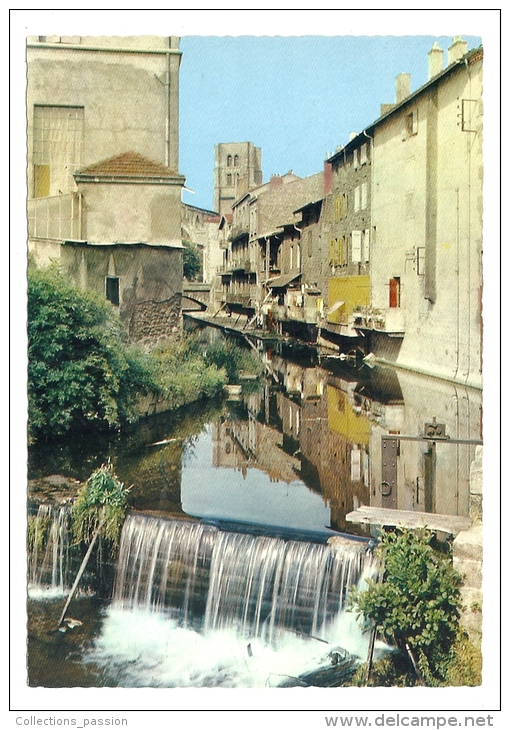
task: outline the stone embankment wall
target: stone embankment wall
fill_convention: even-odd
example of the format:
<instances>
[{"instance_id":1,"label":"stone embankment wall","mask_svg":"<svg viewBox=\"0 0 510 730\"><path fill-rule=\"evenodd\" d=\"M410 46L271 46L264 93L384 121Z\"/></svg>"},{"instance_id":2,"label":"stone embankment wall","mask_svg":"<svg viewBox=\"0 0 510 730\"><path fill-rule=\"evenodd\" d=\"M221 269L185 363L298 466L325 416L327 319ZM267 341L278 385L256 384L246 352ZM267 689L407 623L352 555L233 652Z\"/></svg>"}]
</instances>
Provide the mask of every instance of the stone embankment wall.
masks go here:
<instances>
[{"instance_id":1,"label":"stone embankment wall","mask_svg":"<svg viewBox=\"0 0 510 730\"><path fill-rule=\"evenodd\" d=\"M477 446L476 455L471 467L470 482L470 513L473 523L470 529L462 532L455 538L453 545L453 563L456 570L464 576L461 592L463 611L461 618L461 624L467 631L472 642L480 646L482 637L482 613L483 597L482 588L483 538L482 509L482 463L483 447Z\"/></svg>"}]
</instances>

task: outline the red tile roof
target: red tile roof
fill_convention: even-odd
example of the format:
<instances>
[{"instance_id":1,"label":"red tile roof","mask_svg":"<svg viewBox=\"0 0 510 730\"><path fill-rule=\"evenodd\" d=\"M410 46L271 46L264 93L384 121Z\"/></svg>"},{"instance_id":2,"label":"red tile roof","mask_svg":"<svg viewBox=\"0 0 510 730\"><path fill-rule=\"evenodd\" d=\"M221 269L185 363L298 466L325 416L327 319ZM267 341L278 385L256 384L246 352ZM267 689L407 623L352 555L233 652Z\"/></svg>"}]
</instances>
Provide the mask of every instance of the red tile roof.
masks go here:
<instances>
[{"instance_id":1,"label":"red tile roof","mask_svg":"<svg viewBox=\"0 0 510 730\"><path fill-rule=\"evenodd\" d=\"M156 177L160 178L165 177L174 177L179 174L166 166L141 155L135 152L130 151L99 162L80 170L75 174L96 177Z\"/></svg>"}]
</instances>

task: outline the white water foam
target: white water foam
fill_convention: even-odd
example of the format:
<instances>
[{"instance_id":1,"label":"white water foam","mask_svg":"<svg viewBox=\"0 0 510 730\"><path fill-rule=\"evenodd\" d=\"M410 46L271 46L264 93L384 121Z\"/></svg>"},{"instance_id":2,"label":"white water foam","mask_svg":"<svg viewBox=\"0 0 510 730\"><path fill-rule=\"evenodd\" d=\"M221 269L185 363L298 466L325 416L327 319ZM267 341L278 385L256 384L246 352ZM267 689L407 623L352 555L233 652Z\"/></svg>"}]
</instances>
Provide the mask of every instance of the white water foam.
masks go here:
<instances>
[{"instance_id":1,"label":"white water foam","mask_svg":"<svg viewBox=\"0 0 510 730\"><path fill-rule=\"evenodd\" d=\"M322 666L332 666L327 654L333 647L325 642L297 636L291 633L280 638L277 649L265 645L258 639L239 638L232 630L214 631L202 634L190 629L179 627L175 621L153 612L133 609L128 611L110 608L107 613L100 636L86 656L84 661L90 661L100 665L114 684L125 687L255 687L276 686Z\"/></svg>"}]
</instances>

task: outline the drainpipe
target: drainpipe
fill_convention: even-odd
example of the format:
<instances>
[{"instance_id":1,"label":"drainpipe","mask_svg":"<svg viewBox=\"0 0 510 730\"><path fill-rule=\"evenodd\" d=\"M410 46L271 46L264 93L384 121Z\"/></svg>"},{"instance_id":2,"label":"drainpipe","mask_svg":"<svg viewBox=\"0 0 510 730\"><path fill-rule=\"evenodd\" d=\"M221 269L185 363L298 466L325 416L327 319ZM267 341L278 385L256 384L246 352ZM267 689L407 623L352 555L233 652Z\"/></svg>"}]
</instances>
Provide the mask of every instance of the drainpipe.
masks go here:
<instances>
[{"instance_id":1,"label":"drainpipe","mask_svg":"<svg viewBox=\"0 0 510 730\"><path fill-rule=\"evenodd\" d=\"M166 112L165 129L165 164L168 168L169 164L170 142L170 55L167 53L166 62L166 73L165 96L166 96L165 103Z\"/></svg>"},{"instance_id":2,"label":"drainpipe","mask_svg":"<svg viewBox=\"0 0 510 730\"><path fill-rule=\"evenodd\" d=\"M301 246L300 248L299 263L299 268L301 274L302 264L303 253L301 250ZM301 235L301 229L297 228L295 224L293 224L294 229L298 232L299 236L298 244L300 247Z\"/></svg>"},{"instance_id":3,"label":"drainpipe","mask_svg":"<svg viewBox=\"0 0 510 730\"><path fill-rule=\"evenodd\" d=\"M459 369L460 349L460 250L460 223L459 219L460 215L459 204L459 188L455 188L456 200L456 277L457 281L456 282L456 363L454 375L454 379L456 381Z\"/></svg>"}]
</instances>

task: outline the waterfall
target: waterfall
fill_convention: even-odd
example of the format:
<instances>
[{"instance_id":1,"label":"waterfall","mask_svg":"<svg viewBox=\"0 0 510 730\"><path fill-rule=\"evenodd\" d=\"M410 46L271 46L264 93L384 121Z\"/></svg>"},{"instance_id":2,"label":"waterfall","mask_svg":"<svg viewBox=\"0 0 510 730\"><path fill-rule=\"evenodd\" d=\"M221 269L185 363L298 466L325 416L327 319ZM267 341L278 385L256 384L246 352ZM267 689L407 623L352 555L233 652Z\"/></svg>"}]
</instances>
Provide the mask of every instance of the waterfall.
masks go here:
<instances>
[{"instance_id":1,"label":"waterfall","mask_svg":"<svg viewBox=\"0 0 510 730\"><path fill-rule=\"evenodd\" d=\"M233 630L240 636L260 638L267 644L275 645L280 637L288 632L324 640L328 640L328 630L344 607L349 588L357 583L372 559L365 542L353 540L336 547L315 543L223 531L212 525L136 515L127 517L122 533L113 603L113 609L142 609L175 619L181 627L203 630L207 633Z\"/></svg>"},{"instance_id":2,"label":"waterfall","mask_svg":"<svg viewBox=\"0 0 510 730\"><path fill-rule=\"evenodd\" d=\"M66 507L54 507L50 505L40 505L37 514L29 517L28 583L30 591L43 590L47 594L62 593L69 588L72 582L72 578L69 574L69 557L70 547L69 534L70 510Z\"/></svg>"}]
</instances>

